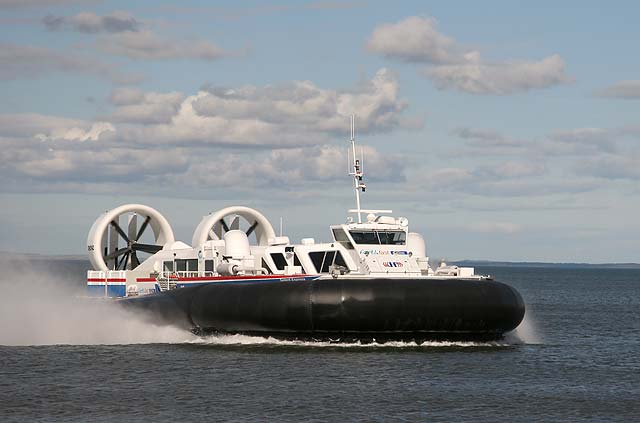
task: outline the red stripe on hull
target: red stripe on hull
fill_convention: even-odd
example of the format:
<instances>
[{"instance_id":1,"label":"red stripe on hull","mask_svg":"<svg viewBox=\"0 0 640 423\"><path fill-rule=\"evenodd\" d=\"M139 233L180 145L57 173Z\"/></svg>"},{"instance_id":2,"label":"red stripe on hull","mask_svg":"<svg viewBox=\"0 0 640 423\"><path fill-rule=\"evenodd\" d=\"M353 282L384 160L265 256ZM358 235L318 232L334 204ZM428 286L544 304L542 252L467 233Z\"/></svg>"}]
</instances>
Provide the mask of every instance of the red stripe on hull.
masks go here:
<instances>
[{"instance_id":1,"label":"red stripe on hull","mask_svg":"<svg viewBox=\"0 0 640 423\"><path fill-rule=\"evenodd\" d=\"M187 282L208 281L231 280L271 279L294 278L307 277L313 275L303 274L296 274L294 275L279 275L235 276L228 276L194 277L184 277L170 278L171 281L180 282ZM135 282L155 282L158 280L155 278L137 278Z\"/></svg>"},{"instance_id":2,"label":"red stripe on hull","mask_svg":"<svg viewBox=\"0 0 640 423\"><path fill-rule=\"evenodd\" d=\"M88 277L87 282L126 282L126 279L122 278L109 279L93 278L89 278Z\"/></svg>"}]
</instances>

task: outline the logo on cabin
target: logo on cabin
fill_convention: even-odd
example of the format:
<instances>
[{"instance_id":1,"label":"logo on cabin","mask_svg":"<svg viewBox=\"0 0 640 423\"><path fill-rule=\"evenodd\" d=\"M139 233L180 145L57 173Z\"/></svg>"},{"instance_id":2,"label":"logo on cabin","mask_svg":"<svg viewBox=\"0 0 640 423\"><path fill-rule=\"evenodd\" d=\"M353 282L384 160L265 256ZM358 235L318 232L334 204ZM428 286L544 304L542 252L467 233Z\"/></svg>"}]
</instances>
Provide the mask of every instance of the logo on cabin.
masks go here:
<instances>
[{"instance_id":1,"label":"logo on cabin","mask_svg":"<svg viewBox=\"0 0 640 423\"><path fill-rule=\"evenodd\" d=\"M398 262L393 261L389 262L384 262L382 263L384 267L403 267L403 263L402 262Z\"/></svg>"},{"instance_id":2,"label":"logo on cabin","mask_svg":"<svg viewBox=\"0 0 640 423\"><path fill-rule=\"evenodd\" d=\"M369 250L363 249L364 250L360 250L360 254L367 255L410 255L409 251L399 250L383 250L373 249Z\"/></svg>"}]
</instances>

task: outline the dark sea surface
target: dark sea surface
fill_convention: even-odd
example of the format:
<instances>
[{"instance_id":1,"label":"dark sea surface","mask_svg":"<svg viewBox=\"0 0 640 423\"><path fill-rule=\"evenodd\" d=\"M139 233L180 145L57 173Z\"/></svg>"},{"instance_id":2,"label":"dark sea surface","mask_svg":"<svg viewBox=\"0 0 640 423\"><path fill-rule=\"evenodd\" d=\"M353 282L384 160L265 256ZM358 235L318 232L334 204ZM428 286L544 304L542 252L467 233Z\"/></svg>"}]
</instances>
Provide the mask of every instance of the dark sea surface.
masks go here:
<instances>
[{"instance_id":1,"label":"dark sea surface","mask_svg":"<svg viewBox=\"0 0 640 423\"><path fill-rule=\"evenodd\" d=\"M285 342L240 336L200 338L175 329L152 326L99 304L88 305L71 298L83 282L85 262L42 262L30 267L32 272L2 276L0 310L0 422L63 421L115 422L120 421L238 421L280 422L287 421L346 422L350 421L409 422L435 421L440 422L505 421L513 422L640 421L640 270L483 267L478 269L518 288L528 305L528 315L517 334L495 343L446 343L371 345L340 345Z\"/></svg>"}]
</instances>

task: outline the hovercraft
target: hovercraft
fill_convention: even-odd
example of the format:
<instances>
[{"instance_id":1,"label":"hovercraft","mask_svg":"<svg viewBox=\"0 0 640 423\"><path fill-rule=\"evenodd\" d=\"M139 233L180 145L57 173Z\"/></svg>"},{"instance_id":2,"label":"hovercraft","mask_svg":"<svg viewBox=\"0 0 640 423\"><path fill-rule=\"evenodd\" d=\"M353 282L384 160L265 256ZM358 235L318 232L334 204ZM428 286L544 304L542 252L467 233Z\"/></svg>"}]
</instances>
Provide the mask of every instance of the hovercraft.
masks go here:
<instances>
[{"instance_id":1,"label":"hovercraft","mask_svg":"<svg viewBox=\"0 0 640 423\"><path fill-rule=\"evenodd\" d=\"M138 204L127 204L104 213L95 221L88 235L87 248L93 269L86 274L89 295L116 298L122 306L145 313L157 323L181 326L201 334L216 333L242 334L289 339L309 339L343 341L428 340L432 339L475 340L499 339L520 325L526 308L520 294L510 286L474 272L474 268L447 265L431 266L421 234L409 231L408 218L391 216L392 210L365 210L360 207L360 195L366 188L363 179L362 158L356 155L352 116L349 158L357 206L345 223L330 226L332 242L317 242L312 238L305 238L298 244L291 243L287 236L277 235L268 219L255 209L241 206L228 207L205 216L196 228L190 245L176 240L168 222L156 209Z\"/></svg>"}]
</instances>

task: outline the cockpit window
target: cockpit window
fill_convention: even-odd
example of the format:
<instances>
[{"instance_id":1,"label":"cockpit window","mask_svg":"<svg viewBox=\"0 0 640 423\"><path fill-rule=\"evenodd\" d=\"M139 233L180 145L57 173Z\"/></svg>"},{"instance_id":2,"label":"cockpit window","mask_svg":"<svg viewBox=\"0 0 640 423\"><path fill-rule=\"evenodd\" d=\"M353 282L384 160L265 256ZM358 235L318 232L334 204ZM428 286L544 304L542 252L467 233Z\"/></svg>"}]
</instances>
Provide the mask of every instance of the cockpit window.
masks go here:
<instances>
[{"instance_id":1,"label":"cockpit window","mask_svg":"<svg viewBox=\"0 0 640 423\"><path fill-rule=\"evenodd\" d=\"M357 231L349 231L356 244L383 245L404 245L406 240L406 233L403 231L377 231L373 230L365 231Z\"/></svg>"},{"instance_id":2,"label":"cockpit window","mask_svg":"<svg viewBox=\"0 0 640 423\"><path fill-rule=\"evenodd\" d=\"M380 240L380 244L395 245L405 245L406 235L404 231L378 231L378 236Z\"/></svg>"},{"instance_id":3,"label":"cockpit window","mask_svg":"<svg viewBox=\"0 0 640 423\"><path fill-rule=\"evenodd\" d=\"M348 242L349 240L344 230L340 229L332 229L335 241L340 242Z\"/></svg>"},{"instance_id":4,"label":"cockpit window","mask_svg":"<svg viewBox=\"0 0 640 423\"><path fill-rule=\"evenodd\" d=\"M346 233L343 229L332 229L335 241L338 242L348 249L354 249L354 248L348 237Z\"/></svg>"}]
</instances>

